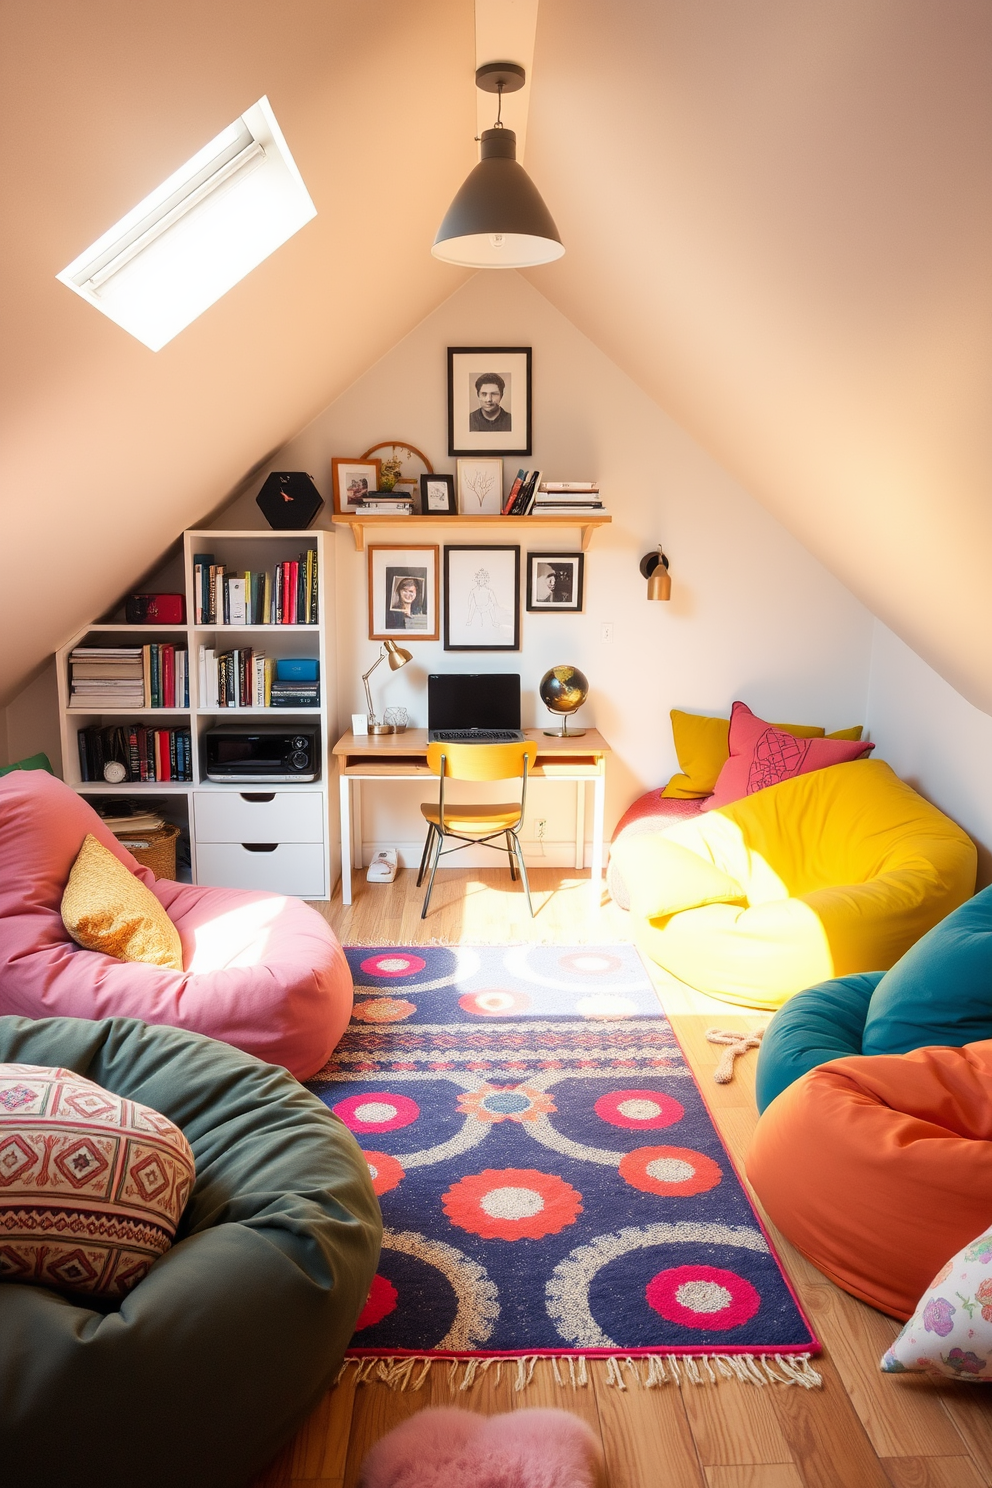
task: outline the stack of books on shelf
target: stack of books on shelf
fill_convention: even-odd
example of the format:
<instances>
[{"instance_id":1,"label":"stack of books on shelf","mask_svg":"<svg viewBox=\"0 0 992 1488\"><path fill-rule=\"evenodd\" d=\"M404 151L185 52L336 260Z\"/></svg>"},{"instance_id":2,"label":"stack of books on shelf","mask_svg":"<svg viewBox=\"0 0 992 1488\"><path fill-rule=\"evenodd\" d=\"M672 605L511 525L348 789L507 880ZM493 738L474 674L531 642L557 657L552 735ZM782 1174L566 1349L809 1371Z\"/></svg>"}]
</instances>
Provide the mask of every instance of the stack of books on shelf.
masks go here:
<instances>
[{"instance_id":1,"label":"stack of books on shelf","mask_svg":"<svg viewBox=\"0 0 992 1488\"><path fill-rule=\"evenodd\" d=\"M316 549L309 549L296 559L278 563L271 572L236 571L215 562L213 553L194 554L195 623L202 626L288 624L318 624L318 557Z\"/></svg>"},{"instance_id":2,"label":"stack of books on shelf","mask_svg":"<svg viewBox=\"0 0 992 1488\"><path fill-rule=\"evenodd\" d=\"M136 722L115 728L92 726L77 731L81 781L86 782L103 782L105 768L111 762L124 768L123 776L117 771L113 784L134 783L187 782L192 780L192 752L191 733L189 727L158 729Z\"/></svg>"},{"instance_id":3,"label":"stack of books on shelf","mask_svg":"<svg viewBox=\"0 0 992 1488\"><path fill-rule=\"evenodd\" d=\"M357 509L364 514L413 515L414 505L412 495L406 490L401 491L372 491L360 501Z\"/></svg>"},{"instance_id":4,"label":"stack of books on shelf","mask_svg":"<svg viewBox=\"0 0 992 1488\"><path fill-rule=\"evenodd\" d=\"M160 830L164 825L164 818L157 812L145 809L132 800L102 797L95 804L95 808L106 826L116 835L126 835L130 832L146 832Z\"/></svg>"},{"instance_id":5,"label":"stack of books on shelf","mask_svg":"<svg viewBox=\"0 0 992 1488\"><path fill-rule=\"evenodd\" d=\"M290 678L282 679L277 677L272 683L271 692L271 706L296 709L309 708L318 708L320 704L319 682L315 680L311 681Z\"/></svg>"},{"instance_id":6,"label":"stack of books on shelf","mask_svg":"<svg viewBox=\"0 0 992 1488\"><path fill-rule=\"evenodd\" d=\"M170 644L153 643L135 647L77 647L70 654L70 708L98 712L121 709L164 708L189 707L187 651Z\"/></svg>"},{"instance_id":7,"label":"stack of books on shelf","mask_svg":"<svg viewBox=\"0 0 992 1488\"><path fill-rule=\"evenodd\" d=\"M526 515L531 511L536 496L541 474L539 470L530 471L520 468L511 486L502 510L503 516L513 516Z\"/></svg>"},{"instance_id":8,"label":"stack of books on shelf","mask_svg":"<svg viewBox=\"0 0 992 1488\"><path fill-rule=\"evenodd\" d=\"M544 482L539 484L535 497L530 509L531 515L591 515L605 510L602 502L598 483L570 482Z\"/></svg>"}]
</instances>

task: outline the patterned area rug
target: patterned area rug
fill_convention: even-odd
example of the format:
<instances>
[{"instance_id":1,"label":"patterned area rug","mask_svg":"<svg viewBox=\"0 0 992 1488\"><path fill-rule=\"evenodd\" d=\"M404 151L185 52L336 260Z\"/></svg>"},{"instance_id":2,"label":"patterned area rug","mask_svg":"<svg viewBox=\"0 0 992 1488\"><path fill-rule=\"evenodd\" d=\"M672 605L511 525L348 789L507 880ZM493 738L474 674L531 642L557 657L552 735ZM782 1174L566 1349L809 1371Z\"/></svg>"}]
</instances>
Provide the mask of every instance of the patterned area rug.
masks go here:
<instances>
[{"instance_id":1,"label":"patterned area rug","mask_svg":"<svg viewBox=\"0 0 992 1488\"><path fill-rule=\"evenodd\" d=\"M807 1355L818 1346L706 1110L694 1079L633 947L351 947L347 952L357 986L354 1019L334 1057L309 1086L352 1130L365 1152L381 1204L386 1232L380 1266L351 1345L353 1358L444 1357L618 1355L656 1359L682 1355L692 1378L695 1355L743 1379L757 1358L771 1378L775 1355L787 1381L816 1383Z\"/></svg>"}]
</instances>

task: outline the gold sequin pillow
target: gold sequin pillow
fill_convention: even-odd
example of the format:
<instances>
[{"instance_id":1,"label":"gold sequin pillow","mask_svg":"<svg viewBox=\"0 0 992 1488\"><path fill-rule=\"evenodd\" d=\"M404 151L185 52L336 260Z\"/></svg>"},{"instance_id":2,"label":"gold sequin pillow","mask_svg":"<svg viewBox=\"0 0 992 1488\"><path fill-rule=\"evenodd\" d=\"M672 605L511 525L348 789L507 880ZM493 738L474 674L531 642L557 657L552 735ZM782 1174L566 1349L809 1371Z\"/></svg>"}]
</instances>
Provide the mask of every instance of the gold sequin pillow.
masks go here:
<instances>
[{"instance_id":1,"label":"gold sequin pillow","mask_svg":"<svg viewBox=\"0 0 992 1488\"><path fill-rule=\"evenodd\" d=\"M148 1107L117 1096L70 1070L23 1064L0 1064L0 1280L32 1283L64 1291L119 1297L130 1291L171 1244L195 1177L194 1157L182 1132L166 1117Z\"/></svg>"},{"instance_id":2,"label":"gold sequin pillow","mask_svg":"<svg viewBox=\"0 0 992 1488\"><path fill-rule=\"evenodd\" d=\"M88 833L73 865L61 904L62 921L74 941L86 949L99 951L124 961L141 962L183 971L182 950L179 933L154 895L113 853Z\"/></svg>"}]
</instances>

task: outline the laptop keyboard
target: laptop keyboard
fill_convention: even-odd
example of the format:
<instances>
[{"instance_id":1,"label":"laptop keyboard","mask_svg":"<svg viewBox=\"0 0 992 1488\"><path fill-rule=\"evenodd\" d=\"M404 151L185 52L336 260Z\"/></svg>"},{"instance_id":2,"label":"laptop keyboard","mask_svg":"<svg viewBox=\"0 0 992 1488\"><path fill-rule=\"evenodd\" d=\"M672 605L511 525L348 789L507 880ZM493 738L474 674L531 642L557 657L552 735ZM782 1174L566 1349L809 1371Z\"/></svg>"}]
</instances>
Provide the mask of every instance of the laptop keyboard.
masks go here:
<instances>
[{"instance_id":1,"label":"laptop keyboard","mask_svg":"<svg viewBox=\"0 0 992 1488\"><path fill-rule=\"evenodd\" d=\"M432 731L431 737L434 742L458 742L503 743L518 742L521 737L520 731L512 730L455 729L451 730Z\"/></svg>"}]
</instances>

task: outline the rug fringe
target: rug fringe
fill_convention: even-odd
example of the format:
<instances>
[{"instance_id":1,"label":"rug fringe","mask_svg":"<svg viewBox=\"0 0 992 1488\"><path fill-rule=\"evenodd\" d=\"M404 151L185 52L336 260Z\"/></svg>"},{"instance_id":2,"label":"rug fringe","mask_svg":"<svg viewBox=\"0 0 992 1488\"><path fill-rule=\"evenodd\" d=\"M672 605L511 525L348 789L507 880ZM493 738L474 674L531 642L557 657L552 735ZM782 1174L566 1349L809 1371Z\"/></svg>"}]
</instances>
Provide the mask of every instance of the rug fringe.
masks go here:
<instances>
[{"instance_id":1,"label":"rug fringe","mask_svg":"<svg viewBox=\"0 0 992 1488\"><path fill-rule=\"evenodd\" d=\"M605 1366L605 1384L624 1393L630 1388L657 1388L670 1384L678 1388L688 1385L710 1387L729 1380L763 1389L766 1385L799 1386L807 1390L822 1387L822 1375L812 1366L810 1353L794 1355L698 1355L596 1356ZM514 1393L525 1392L533 1382L539 1365L548 1366L539 1379L551 1377L558 1388L564 1390L588 1387L590 1380L586 1355L565 1354L451 1359L415 1355L398 1357L346 1358L334 1382L344 1381L351 1366L355 1366L353 1384L384 1383L391 1391L419 1391L434 1370L446 1369L448 1388L453 1393L470 1392L495 1364L495 1385L501 1384L504 1363L512 1370Z\"/></svg>"}]
</instances>

